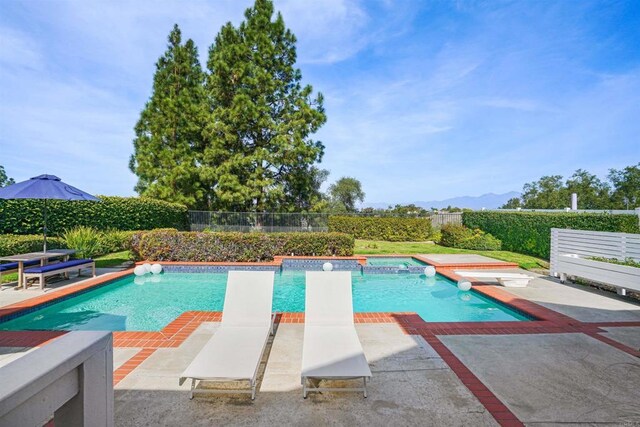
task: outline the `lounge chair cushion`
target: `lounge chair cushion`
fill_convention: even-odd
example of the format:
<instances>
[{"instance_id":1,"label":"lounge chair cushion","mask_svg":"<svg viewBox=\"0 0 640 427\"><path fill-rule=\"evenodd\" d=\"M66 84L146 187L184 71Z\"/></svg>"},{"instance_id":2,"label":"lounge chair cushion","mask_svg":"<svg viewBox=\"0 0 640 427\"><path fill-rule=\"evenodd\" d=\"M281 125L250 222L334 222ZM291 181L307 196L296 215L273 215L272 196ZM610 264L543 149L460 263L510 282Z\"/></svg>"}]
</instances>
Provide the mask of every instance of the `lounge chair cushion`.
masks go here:
<instances>
[{"instance_id":1,"label":"lounge chair cushion","mask_svg":"<svg viewBox=\"0 0 640 427\"><path fill-rule=\"evenodd\" d=\"M49 272L61 269L93 263L94 261L91 259L78 259L74 260L52 264L31 268L24 270L25 274L37 274Z\"/></svg>"},{"instance_id":2,"label":"lounge chair cushion","mask_svg":"<svg viewBox=\"0 0 640 427\"><path fill-rule=\"evenodd\" d=\"M270 332L270 327L227 327L220 327L214 335L205 345L181 376L183 378L193 378L201 380L244 380L252 378L260 361L265 344Z\"/></svg>"},{"instance_id":3,"label":"lounge chair cushion","mask_svg":"<svg viewBox=\"0 0 640 427\"><path fill-rule=\"evenodd\" d=\"M337 327L315 326L306 326L304 331L303 364L302 377L334 378L371 377L371 372L356 332L354 326Z\"/></svg>"}]
</instances>

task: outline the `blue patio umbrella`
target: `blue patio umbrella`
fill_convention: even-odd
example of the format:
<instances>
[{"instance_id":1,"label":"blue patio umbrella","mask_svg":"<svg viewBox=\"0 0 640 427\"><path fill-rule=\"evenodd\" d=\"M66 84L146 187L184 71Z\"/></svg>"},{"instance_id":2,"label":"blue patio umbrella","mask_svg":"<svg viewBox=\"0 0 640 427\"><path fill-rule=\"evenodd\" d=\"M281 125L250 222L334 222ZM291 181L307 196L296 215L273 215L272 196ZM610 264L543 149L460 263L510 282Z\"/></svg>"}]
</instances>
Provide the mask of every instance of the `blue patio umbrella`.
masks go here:
<instances>
[{"instance_id":1,"label":"blue patio umbrella","mask_svg":"<svg viewBox=\"0 0 640 427\"><path fill-rule=\"evenodd\" d=\"M46 244L47 225L47 200L51 199L77 201L99 201L99 199L77 188L62 182L60 178L56 176L43 174L32 178L28 180L10 185L0 189L0 199L44 199L43 217L44 221L43 233L44 239L44 253L47 249Z\"/></svg>"}]
</instances>

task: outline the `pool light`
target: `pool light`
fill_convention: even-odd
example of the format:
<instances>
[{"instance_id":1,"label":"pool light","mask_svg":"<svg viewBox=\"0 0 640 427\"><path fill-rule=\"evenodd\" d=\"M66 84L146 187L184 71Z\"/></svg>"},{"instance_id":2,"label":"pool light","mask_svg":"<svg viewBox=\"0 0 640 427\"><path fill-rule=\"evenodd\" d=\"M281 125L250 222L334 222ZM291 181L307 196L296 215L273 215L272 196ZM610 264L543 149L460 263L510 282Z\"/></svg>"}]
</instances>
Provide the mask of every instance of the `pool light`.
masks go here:
<instances>
[{"instance_id":1,"label":"pool light","mask_svg":"<svg viewBox=\"0 0 640 427\"><path fill-rule=\"evenodd\" d=\"M325 262L322 267L323 271L332 271L333 269L333 264L329 262Z\"/></svg>"}]
</instances>

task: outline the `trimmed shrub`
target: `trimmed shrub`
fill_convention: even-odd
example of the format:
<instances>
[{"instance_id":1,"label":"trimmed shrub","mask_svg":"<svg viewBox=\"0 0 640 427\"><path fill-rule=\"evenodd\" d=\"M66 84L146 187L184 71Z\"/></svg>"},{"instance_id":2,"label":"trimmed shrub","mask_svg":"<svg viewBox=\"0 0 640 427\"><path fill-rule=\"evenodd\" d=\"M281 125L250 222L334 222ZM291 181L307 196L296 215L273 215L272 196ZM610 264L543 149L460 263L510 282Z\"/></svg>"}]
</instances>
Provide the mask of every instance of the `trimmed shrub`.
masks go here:
<instances>
[{"instance_id":1,"label":"trimmed shrub","mask_svg":"<svg viewBox=\"0 0 640 427\"><path fill-rule=\"evenodd\" d=\"M5 234L0 236L0 256L9 256L17 254L42 251L43 249L43 235L19 235ZM47 236L47 249L62 249L67 247L63 239L56 237L51 237Z\"/></svg>"},{"instance_id":2,"label":"trimmed shrub","mask_svg":"<svg viewBox=\"0 0 640 427\"><path fill-rule=\"evenodd\" d=\"M118 252L130 249L133 236L141 231L124 231L116 230L100 231L91 227L79 226L65 232L62 237L67 248L75 249L77 251L76 256L82 258L91 258L111 253Z\"/></svg>"},{"instance_id":3,"label":"trimmed shrub","mask_svg":"<svg viewBox=\"0 0 640 427\"><path fill-rule=\"evenodd\" d=\"M87 202L56 200L48 200L47 219L47 227L51 235L61 235L64 231L79 226L93 227L99 230L115 229L120 230L148 230L169 227L185 230L189 229L188 210L184 205L146 198L106 196L99 196L101 202ZM43 224L43 210L44 202L40 200L22 199L24 200L0 200L0 234L36 234L42 231Z\"/></svg>"},{"instance_id":4,"label":"trimmed shrub","mask_svg":"<svg viewBox=\"0 0 640 427\"><path fill-rule=\"evenodd\" d=\"M637 215L623 215L580 213L513 212L477 211L479 212L463 212L463 223L469 228L478 228L495 236L501 240L503 249L549 259L550 253L550 228L557 228L617 232L640 233Z\"/></svg>"},{"instance_id":5,"label":"trimmed shrub","mask_svg":"<svg viewBox=\"0 0 640 427\"><path fill-rule=\"evenodd\" d=\"M100 243L100 233L95 229L91 227L79 226L65 232L62 237L68 247L76 250L76 256L80 258L92 258L103 253Z\"/></svg>"},{"instance_id":6,"label":"trimmed shrub","mask_svg":"<svg viewBox=\"0 0 640 427\"><path fill-rule=\"evenodd\" d=\"M103 254L106 254L123 251L130 249L133 236L141 231L108 230L100 233L100 244Z\"/></svg>"},{"instance_id":7,"label":"trimmed shrub","mask_svg":"<svg viewBox=\"0 0 640 427\"><path fill-rule=\"evenodd\" d=\"M337 232L350 234L357 239L391 241L424 241L428 239L432 232L431 221L427 218L374 217L342 216L330 216L328 220L328 227L330 232Z\"/></svg>"},{"instance_id":8,"label":"trimmed shrub","mask_svg":"<svg viewBox=\"0 0 640 427\"><path fill-rule=\"evenodd\" d=\"M271 261L277 255L317 256L349 256L353 254L355 242L352 236L340 233L250 233L228 232L179 232L175 230L153 230L155 231L137 233L132 239L131 250L137 259L160 261L228 262Z\"/></svg>"},{"instance_id":9,"label":"trimmed shrub","mask_svg":"<svg viewBox=\"0 0 640 427\"><path fill-rule=\"evenodd\" d=\"M456 224L444 224L441 229L441 235L440 244L445 246L464 249L479 250L501 250L501 241L497 239L493 236L478 229L470 229L462 225Z\"/></svg>"}]
</instances>

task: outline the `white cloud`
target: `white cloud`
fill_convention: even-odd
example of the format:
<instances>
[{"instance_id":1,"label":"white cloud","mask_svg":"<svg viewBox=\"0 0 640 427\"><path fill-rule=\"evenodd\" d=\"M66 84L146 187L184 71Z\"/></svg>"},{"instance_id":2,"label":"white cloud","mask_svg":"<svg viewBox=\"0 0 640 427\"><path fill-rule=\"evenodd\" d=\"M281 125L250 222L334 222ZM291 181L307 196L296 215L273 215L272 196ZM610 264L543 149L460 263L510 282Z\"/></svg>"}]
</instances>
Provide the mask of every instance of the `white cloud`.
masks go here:
<instances>
[{"instance_id":1,"label":"white cloud","mask_svg":"<svg viewBox=\"0 0 640 427\"><path fill-rule=\"evenodd\" d=\"M42 67L42 57L39 44L25 33L6 27L0 26L0 62L1 66L17 69L23 67L35 69Z\"/></svg>"}]
</instances>

